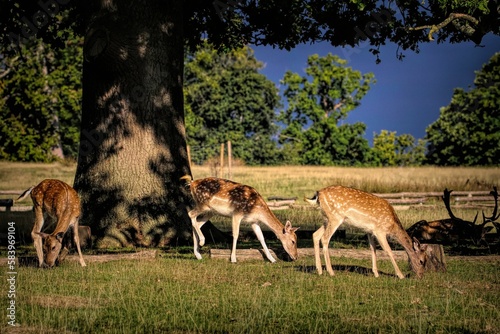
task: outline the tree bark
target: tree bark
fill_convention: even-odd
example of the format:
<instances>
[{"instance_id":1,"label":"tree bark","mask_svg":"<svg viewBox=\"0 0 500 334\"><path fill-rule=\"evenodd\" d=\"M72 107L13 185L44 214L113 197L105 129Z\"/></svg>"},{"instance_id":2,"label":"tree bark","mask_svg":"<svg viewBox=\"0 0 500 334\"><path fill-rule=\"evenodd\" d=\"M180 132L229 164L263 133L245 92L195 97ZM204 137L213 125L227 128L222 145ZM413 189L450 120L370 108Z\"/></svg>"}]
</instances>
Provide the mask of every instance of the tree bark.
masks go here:
<instances>
[{"instance_id":1,"label":"tree bark","mask_svg":"<svg viewBox=\"0 0 500 334\"><path fill-rule=\"evenodd\" d=\"M110 2L103 0L96 0L91 5L84 47L82 121L78 163L74 185L82 199L82 211L81 224L90 226L97 239L94 246L101 247L144 246L160 246L191 238L189 219L185 208L188 197L187 189L181 186L180 177L191 173L187 154L184 121L182 82L183 73L184 47L182 21L182 3L178 1L147 1Z\"/></svg>"}]
</instances>

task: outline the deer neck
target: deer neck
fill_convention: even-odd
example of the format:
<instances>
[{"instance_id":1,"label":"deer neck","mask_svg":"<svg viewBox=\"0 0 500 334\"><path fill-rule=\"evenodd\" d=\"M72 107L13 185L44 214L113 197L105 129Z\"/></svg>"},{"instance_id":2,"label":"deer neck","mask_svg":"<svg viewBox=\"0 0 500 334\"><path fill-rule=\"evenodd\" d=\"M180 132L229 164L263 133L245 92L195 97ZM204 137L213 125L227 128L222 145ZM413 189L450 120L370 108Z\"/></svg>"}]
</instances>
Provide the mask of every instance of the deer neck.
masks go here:
<instances>
[{"instance_id":1,"label":"deer neck","mask_svg":"<svg viewBox=\"0 0 500 334\"><path fill-rule=\"evenodd\" d=\"M414 258L414 252L413 243L411 239L404 229L403 228L398 226L398 228L397 232L393 235L396 240L402 245L411 260Z\"/></svg>"},{"instance_id":2,"label":"deer neck","mask_svg":"<svg viewBox=\"0 0 500 334\"><path fill-rule=\"evenodd\" d=\"M284 227L283 225L272 211L266 206L261 206L262 212L259 212L258 216L258 220L267 226L268 226L271 231L273 231L279 240L282 240L283 231Z\"/></svg>"},{"instance_id":3,"label":"deer neck","mask_svg":"<svg viewBox=\"0 0 500 334\"><path fill-rule=\"evenodd\" d=\"M51 234L53 236L58 235L56 234L63 232L61 233L66 233L69 228L69 225L67 226L58 225Z\"/></svg>"}]
</instances>

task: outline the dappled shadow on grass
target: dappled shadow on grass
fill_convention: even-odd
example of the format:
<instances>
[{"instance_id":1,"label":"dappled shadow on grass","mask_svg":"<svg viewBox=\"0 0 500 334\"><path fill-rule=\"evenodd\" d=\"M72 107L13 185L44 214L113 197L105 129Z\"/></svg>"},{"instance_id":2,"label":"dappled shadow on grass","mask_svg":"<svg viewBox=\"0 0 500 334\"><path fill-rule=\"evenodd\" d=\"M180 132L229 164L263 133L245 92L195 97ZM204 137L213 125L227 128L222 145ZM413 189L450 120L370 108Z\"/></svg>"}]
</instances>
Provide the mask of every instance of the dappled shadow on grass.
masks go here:
<instances>
[{"instance_id":1,"label":"dappled shadow on grass","mask_svg":"<svg viewBox=\"0 0 500 334\"><path fill-rule=\"evenodd\" d=\"M38 259L36 256L24 256L16 258L18 259L18 266L23 267L37 267L39 266Z\"/></svg>"},{"instance_id":2,"label":"dappled shadow on grass","mask_svg":"<svg viewBox=\"0 0 500 334\"><path fill-rule=\"evenodd\" d=\"M366 276L374 276L371 268L355 265L332 265L334 272L348 272L360 274ZM310 266L300 265L293 268L297 271L310 274L317 274L316 267L314 266ZM384 273L379 270L379 275L389 277L398 277L394 274ZM326 266L322 266L324 272L323 275L329 275L326 271Z\"/></svg>"},{"instance_id":3,"label":"dappled shadow on grass","mask_svg":"<svg viewBox=\"0 0 500 334\"><path fill-rule=\"evenodd\" d=\"M500 242L491 243L484 245L477 246L473 245L460 245L444 246L444 250L446 255L453 256L476 256L491 255L500 254Z\"/></svg>"}]
</instances>

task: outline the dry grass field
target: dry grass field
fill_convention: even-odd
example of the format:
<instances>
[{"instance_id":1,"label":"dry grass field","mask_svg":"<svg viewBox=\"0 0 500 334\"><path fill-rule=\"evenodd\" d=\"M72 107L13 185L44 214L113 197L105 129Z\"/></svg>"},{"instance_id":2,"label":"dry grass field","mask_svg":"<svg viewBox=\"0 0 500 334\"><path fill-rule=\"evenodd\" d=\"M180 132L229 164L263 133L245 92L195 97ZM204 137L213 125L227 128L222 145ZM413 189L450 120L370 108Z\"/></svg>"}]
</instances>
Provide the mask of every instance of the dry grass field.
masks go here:
<instances>
[{"instance_id":1,"label":"dry grass field","mask_svg":"<svg viewBox=\"0 0 500 334\"><path fill-rule=\"evenodd\" d=\"M445 188L456 190L490 190L494 185L498 186L500 179L500 168L438 167L398 167L376 168L350 167L296 166L280 166L258 167L238 166L232 168L232 179L238 182L253 185L264 197L273 195L294 196L301 197L325 186L337 184L359 188L369 192L387 193L409 191L441 191ZM76 168L76 164L68 164L54 163L50 164L32 163L13 163L0 161L0 190L21 189L32 185L46 178L58 178L72 185ZM221 176L227 179L228 175L227 167L223 169L222 175L215 175L214 169L207 166L193 166L192 170L194 178L201 178L209 176Z\"/></svg>"},{"instance_id":2,"label":"dry grass field","mask_svg":"<svg viewBox=\"0 0 500 334\"><path fill-rule=\"evenodd\" d=\"M441 192L446 188L456 191L490 191L494 186L500 186L500 168L432 167L414 167L404 168L400 167L380 168L307 166L276 166L260 167L238 166L232 168L232 180L253 186L265 198L272 196L297 197L297 204L305 204L304 196L312 196L315 191L327 186L336 184L358 188L368 192L379 193L414 192ZM50 164L28 163L13 163L0 161L0 190L16 190L21 191L37 183L46 178L58 178L72 185L76 168L75 164L67 164L55 163ZM423 218L429 220L447 218L447 213L440 200L436 197L436 208L428 209L412 209L398 212L404 226L407 227ZM192 171L194 179L212 176L228 177L228 168L223 168L222 175L216 175L216 171L208 166L193 166ZM294 221L299 221L299 225L310 225L306 213L305 224L303 214L294 211L280 214L289 216ZM459 217L472 220L477 211L457 208L455 212ZM318 216L313 214L311 219L318 220ZM224 225L228 220L222 219ZM28 200L23 204L30 204Z\"/></svg>"}]
</instances>

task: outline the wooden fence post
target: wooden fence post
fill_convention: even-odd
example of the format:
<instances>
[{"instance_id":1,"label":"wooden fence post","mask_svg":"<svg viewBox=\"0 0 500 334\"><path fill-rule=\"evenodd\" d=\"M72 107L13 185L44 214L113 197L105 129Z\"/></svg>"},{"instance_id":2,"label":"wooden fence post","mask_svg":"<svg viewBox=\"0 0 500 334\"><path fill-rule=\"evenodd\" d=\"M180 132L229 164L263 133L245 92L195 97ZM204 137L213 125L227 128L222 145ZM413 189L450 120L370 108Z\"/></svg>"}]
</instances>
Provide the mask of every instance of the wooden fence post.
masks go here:
<instances>
[{"instance_id":1,"label":"wooden fence post","mask_svg":"<svg viewBox=\"0 0 500 334\"><path fill-rule=\"evenodd\" d=\"M223 174L224 158L224 143L222 143L220 149L220 168L219 177L221 177L222 179Z\"/></svg>"},{"instance_id":2,"label":"wooden fence post","mask_svg":"<svg viewBox=\"0 0 500 334\"><path fill-rule=\"evenodd\" d=\"M227 142L228 158L228 179L232 179L232 150L231 141L229 141Z\"/></svg>"},{"instance_id":3,"label":"wooden fence post","mask_svg":"<svg viewBox=\"0 0 500 334\"><path fill-rule=\"evenodd\" d=\"M190 170L191 170L192 164L191 160L190 147L191 146L187 145L187 156Z\"/></svg>"}]
</instances>

